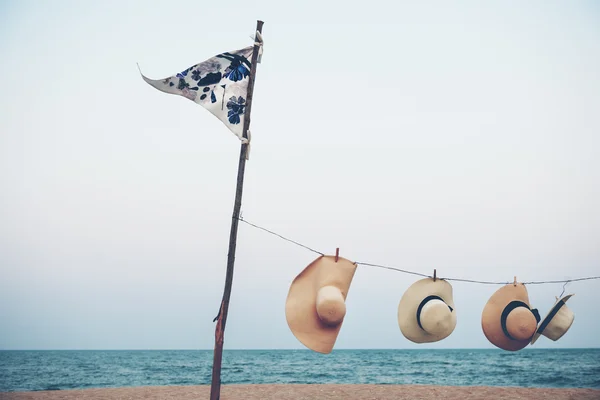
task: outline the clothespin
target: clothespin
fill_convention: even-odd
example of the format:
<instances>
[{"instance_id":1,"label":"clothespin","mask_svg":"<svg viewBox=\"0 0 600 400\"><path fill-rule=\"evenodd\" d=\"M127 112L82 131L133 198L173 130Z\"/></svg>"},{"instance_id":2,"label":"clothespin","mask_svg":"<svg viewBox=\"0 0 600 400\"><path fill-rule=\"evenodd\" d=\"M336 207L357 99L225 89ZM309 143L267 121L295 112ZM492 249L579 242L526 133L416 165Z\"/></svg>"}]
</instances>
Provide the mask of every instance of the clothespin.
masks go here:
<instances>
[{"instance_id":1,"label":"clothespin","mask_svg":"<svg viewBox=\"0 0 600 400\"><path fill-rule=\"evenodd\" d=\"M513 283L516 288L517 285L517 278L518 277L514 276L514 280Z\"/></svg>"},{"instance_id":2,"label":"clothespin","mask_svg":"<svg viewBox=\"0 0 600 400\"><path fill-rule=\"evenodd\" d=\"M257 60L257 63L261 63L262 62L263 48L264 43L263 38L261 33L257 31L256 33L259 39L258 43L259 47L260 45L259 52ZM256 42L255 45L257 44Z\"/></svg>"},{"instance_id":3,"label":"clothespin","mask_svg":"<svg viewBox=\"0 0 600 400\"><path fill-rule=\"evenodd\" d=\"M262 35L260 32L256 31L255 35L249 35L252 40L254 40L254 45L256 46L260 46L257 61L257 63L261 63L262 59L263 49L263 45L264 43Z\"/></svg>"},{"instance_id":4,"label":"clothespin","mask_svg":"<svg viewBox=\"0 0 600 400\"><path fill-rule=\"evenodd\" d=\"M436 279L436 269L434 269L433 276L433 280L435 283Z\"/></svg>"},{"instance_id":5,"label":"clothespin","mask_svg":"<svg viewBox=\"0 0 600 400\"><path fill-rule=\"evenodd\" d=\"M338 262L339 254L339 248L336 248L335 262L337 263Z\"/></svg>"},{"instance_id":6,"label":"clothespin","mask_svg":"<svg viewBox=\"0 0 600 400\"><path fill-rule=\"evenodd\" d=\"M246 155L246 160L249 160L249 156L251 148L251 132L248 128L247 133L247 138L241 138L241 139L242 144L247 144Z\"/></svg>"}]
</instances>

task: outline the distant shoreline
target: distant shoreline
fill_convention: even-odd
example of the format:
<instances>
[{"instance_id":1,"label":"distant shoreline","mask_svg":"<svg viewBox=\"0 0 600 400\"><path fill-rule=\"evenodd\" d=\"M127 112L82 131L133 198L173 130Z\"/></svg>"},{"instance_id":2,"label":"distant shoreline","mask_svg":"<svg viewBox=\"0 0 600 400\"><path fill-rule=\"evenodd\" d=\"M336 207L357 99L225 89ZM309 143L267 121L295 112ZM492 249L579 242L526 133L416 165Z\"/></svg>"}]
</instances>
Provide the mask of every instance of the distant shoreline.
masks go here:
<instances>
[{"instance_id":1,"label":"distant shoreline","mask_svg":"<svg viewBox=\"0 0 600 400\"><path fill-rule=\"evenodd\" d=\"M384 400L401 399L435 399L458 400L483 399L514 399L529 400L540 399L565 400L569 399L596 400L600 398L600 389L575 389L499 387L469 386L391 385L339 384L290 384L270 385L222 385L221 398L229 400L308 400L318 399L322 400L335 399L353 400L372 399ZM25 392L0 392L0 400L63 400L86 399L90 400L105 399L143 399L148 400L174 398L182 400L208 398L211 386L202 386L166 386L72 390Z\"/></svg>"}]
</instances>

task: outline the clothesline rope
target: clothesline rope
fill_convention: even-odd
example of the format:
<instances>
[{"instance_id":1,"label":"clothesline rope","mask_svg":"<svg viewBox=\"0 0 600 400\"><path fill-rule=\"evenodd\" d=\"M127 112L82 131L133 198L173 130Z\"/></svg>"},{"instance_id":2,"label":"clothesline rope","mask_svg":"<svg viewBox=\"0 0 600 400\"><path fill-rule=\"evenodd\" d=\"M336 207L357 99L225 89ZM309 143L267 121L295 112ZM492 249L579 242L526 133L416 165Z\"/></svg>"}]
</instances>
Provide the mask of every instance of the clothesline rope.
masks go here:
<instances>
[{"instance_id":1,"label":"clothesline rope","mask_svg":"<svg viewBox=\"0 0 600 400\"><path fill-rule=\"evenodd\" d=\"M239 220L249 225L261 230L265 231L282 239L295 244L308 250L318 254L324 256L324 253L315 250L309 247L297 242L287 238L279 234L249 222L240 217Z\"/></svg>"},{"instance_id":2,"label":"clothesline rope","mask_svg":"<svg viewBox=\"0 0 600 400\"><path fill-rule=\"evenodd\" d=\"M319 255L324 256L325 254L298 242L290 239L270 230L247 221L240 216L239 221L243 222L253 227L261 230L304 248ZM380 268L423 277L433 278L433 276L413 271L406 270L389 266L364 262L354 262L358 265ZM566 284L572 282L600 279L600 276L593 276L591 277L586 277L561 280L535 281L522 282L523 284L530 285L549 284L562 283ZM448 278L439 276L438 279L443 279L449 281L472 283L491 285L505 285L512 282L507 281L500 282L498 281L485 281L457 278Z\"/></svg>"}]
</instances>

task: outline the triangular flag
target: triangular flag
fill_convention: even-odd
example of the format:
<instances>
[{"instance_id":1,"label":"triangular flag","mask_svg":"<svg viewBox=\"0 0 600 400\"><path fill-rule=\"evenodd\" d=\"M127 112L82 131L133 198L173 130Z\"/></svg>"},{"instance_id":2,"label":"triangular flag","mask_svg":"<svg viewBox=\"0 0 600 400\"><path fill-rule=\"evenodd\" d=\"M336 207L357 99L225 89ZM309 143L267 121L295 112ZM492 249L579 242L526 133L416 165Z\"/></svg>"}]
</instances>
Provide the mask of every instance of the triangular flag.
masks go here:
<instances>
[{"instance_id":1,"label":"triangular flag","mask_svg":"<svg viewBox=\"0 0 600 400\"><path fill-rule=\"evenodd\" d=\"M143 79L150 85L163 92L183 96L201 105L217 117L236 135L243 141L244 112L245 113L252 55L254 46L250 46L236 51L222 53L203 62L192 66L173 76L159 80L153 80L146 77L142 74Z\"/></svg>"}]
</instances>

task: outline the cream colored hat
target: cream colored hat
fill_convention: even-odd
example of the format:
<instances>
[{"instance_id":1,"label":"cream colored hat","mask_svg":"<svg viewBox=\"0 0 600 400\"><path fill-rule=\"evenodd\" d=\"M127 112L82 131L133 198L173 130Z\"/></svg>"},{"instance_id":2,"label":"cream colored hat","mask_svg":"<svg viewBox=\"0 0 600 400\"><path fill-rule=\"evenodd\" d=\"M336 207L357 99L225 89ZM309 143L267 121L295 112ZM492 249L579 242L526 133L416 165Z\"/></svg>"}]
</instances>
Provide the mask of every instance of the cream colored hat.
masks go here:
<instances>
[{"instance_id":1,"label":"cream colored hat","mask_svg":"<svg viewBox=\"0 0 600 400\"><path fill-rule=\"evenodd\" d=\"M346 259L339 257L337 261L335 256L321 256L304 269L294 280L291 285L286 302L286 317L288 325L294 335L300 342L313 351L326 354L331 352L340 330L346 311L345 300L356 269L357 265Z\"/></svg>"},{"instance_id":2,"label":"cream colored hat","mask_svg":"<svg viewBox=\"0 0 600 400\"><path fill-rule=\"evenodd\" d=\"M552 308L540 324L530 343L532 344L538 339L540 335L543 335L554 341L556 341L562 337L568 330L571 326L574 320L574 313L565 304L568 299L574 295L572 294L559 299L557 298L556 302Z\"/></svg>"},{"instance_id":3,"label":"cream colored hat","mask_svg":"<svg viewBox=\"0 0 600 400\"><path fill-rule=\"evenodd\" d=\"M482 315L482 328L485 335L490 342L499 348L510 351L515 351L520 350L528 345L535 331L540 318L536 309L531 309L526 287L522 283L516 283L509 284L502 287L493 294L484 307Z\"/></svg>"},{"instance_id":4,"label":"cream colored hat","mask_svg":"<svg viewBox=\"0 0 600 400\"><path fill-rule=\"evenodd\" d=\"M457 322L456 312L454 306L452 288L448 282L441 279L426 278L416 282L409 287L403 295L398 306L398 324L403 335L408 339L416 343L436 342L449 336L453 331Z\"/></svg>"}]
</instances>

